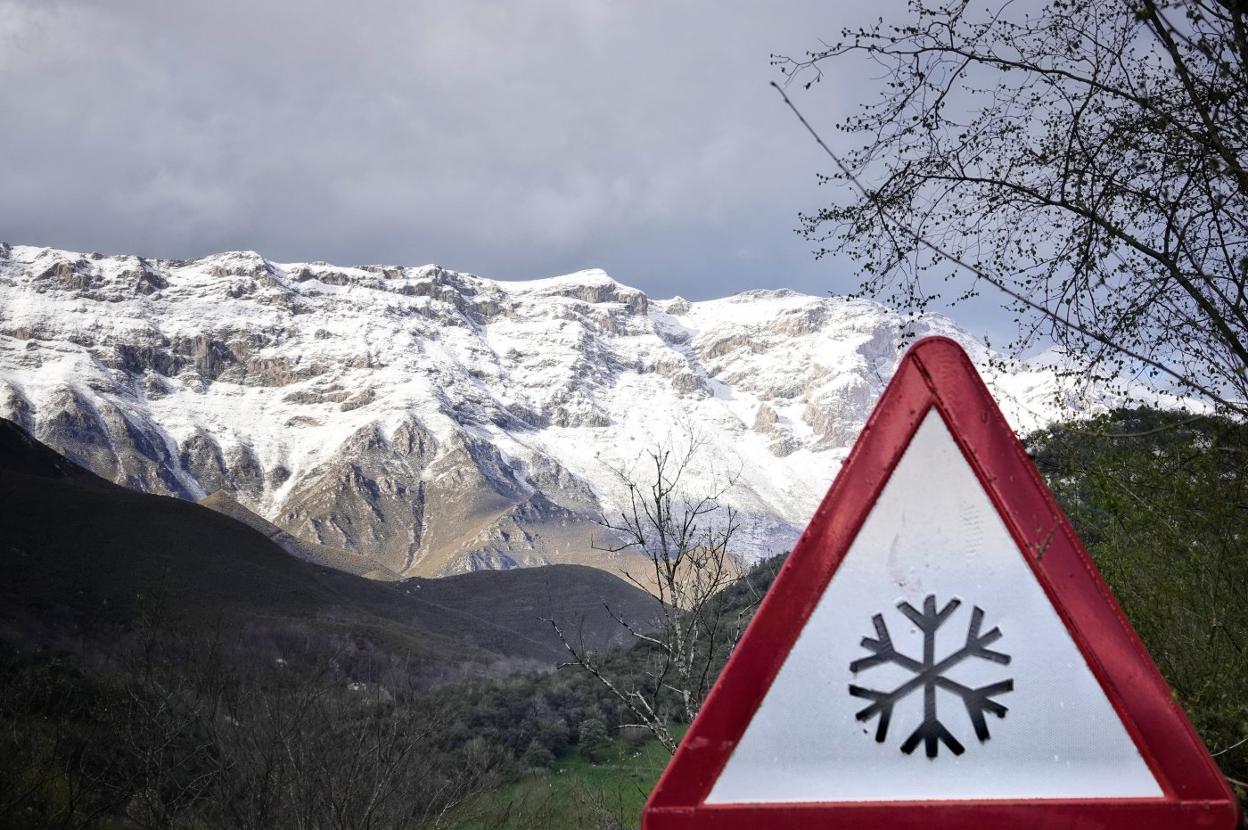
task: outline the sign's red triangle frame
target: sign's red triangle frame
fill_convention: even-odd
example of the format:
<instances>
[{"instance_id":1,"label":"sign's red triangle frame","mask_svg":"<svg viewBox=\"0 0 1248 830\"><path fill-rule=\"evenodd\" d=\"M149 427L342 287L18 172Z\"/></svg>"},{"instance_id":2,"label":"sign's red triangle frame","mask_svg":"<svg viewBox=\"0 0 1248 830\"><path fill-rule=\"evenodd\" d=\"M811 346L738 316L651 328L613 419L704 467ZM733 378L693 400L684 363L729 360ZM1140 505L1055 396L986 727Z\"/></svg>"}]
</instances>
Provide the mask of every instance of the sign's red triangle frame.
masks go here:
<instances>
[{"instance_id":1,"label":"sign's red triangle frame","mask_svg":"<svg viewBox=\"0 0 1248 830\"><path fill-rule=\"evenodd\" d=\"M1107 830L1229 830L1237 825L1238 806L1230 789L964 351L949 338L933 337L921 340L907 352L831 488L788 559L648 801L642 816L642 830L761 830L765 828L879 828L883 830L939 830L943 828L1103 828ZM779 804L705 804L706 798L919 425L931 408L939 412L1164 792L1161 798L912 801Z\"/></svg>"}]
</instances>

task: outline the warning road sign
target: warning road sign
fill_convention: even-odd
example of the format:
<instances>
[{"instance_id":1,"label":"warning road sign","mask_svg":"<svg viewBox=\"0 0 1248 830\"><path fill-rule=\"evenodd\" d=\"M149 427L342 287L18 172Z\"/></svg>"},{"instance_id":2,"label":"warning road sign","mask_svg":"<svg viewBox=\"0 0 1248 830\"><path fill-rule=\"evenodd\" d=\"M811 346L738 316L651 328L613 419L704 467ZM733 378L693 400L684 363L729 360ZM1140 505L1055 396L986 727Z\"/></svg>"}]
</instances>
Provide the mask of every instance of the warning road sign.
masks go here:
<instances>
[{"instance_id":1,"label":"warning road sign","mask_svg":"<svg viewBox=\"0 0 1248 830\"><path fill-rule=\"evenodd\" d=\"M646 830L685 828L1006 826L1011 827L1233 828L1237 816L1234 798L961 348L943 337L917 343L906 355L828 495L798 543L653 794L642 818Z\"/></svg>"}]
</instances>

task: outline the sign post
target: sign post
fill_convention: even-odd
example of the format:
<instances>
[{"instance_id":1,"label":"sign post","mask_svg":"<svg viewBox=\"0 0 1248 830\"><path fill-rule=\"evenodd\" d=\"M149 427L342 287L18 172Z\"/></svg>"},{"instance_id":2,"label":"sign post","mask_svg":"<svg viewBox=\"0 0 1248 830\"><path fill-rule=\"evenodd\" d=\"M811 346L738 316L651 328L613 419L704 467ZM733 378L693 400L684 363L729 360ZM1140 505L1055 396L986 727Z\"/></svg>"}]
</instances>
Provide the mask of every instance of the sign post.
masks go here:
<instances>
[{"instance_id":1,"label":"sign post","mask_svg":"<svg viewBox=\"0 0 1248 830\"><path fill-rule=\"evenodd\" d=\"M643 830L806 828L1029 828L1232 829L1239 813L1233 795L964 352L952 340L928 337L907 352L831 489L790 556L646 805Z\"/></svg>"}]
</instances>

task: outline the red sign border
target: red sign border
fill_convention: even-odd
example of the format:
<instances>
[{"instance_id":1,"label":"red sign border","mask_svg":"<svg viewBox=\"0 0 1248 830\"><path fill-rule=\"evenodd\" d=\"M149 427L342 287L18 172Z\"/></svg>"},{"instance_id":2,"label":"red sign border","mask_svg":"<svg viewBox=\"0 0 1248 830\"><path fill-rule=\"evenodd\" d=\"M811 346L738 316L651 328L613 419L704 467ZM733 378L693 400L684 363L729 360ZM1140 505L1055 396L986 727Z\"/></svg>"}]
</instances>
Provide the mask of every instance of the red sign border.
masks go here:
<instances>
[{"instance_id":1,"label":"red sign border","mask_svg":"<svg viewBox=\"0 0 1248 830\"><path fill-rule=\"evenodd\" d=\"M907 352L818 510L796 545L650 797L642 816L642 830L757 830L780 818L786 828L866 827L899 830L937 830L950 827L1095 828L1130 830L1233 829L1238 822L1238 805L1227 784L963 349L948 337L922 338ZM933 408L940 414L1164 792L1161 798L1133 798L745 804L703 803L923 418Z\"/></svg>"}]
</instances>

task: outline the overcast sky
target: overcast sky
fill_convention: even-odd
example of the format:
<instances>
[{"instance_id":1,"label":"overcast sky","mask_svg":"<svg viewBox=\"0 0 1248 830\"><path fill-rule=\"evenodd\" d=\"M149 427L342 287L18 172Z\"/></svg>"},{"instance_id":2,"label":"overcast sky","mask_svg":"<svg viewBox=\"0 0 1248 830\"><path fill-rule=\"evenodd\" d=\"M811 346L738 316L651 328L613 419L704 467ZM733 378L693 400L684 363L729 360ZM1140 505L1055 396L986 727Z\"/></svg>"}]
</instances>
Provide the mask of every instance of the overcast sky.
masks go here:
<instances>
[{"instance_id":1,"label":"overcast sky","mask_svg":"<svg viewBox=\"0 0 1248 830\"><path fill-rule=\"evenodd\" d=\"M814 176L829 165L767 83L779 75L769 64L770 52L800 54L841 29L901 4L819 0L781 4L752 2L414 2L410 0L169 2L165 0L0 0L0 240L164 257L190 257L227 249L254 249L275 260L321 259L337 263L439 264L496 278L531 278L598 266L655 296L714 297L757 286L845 292L857 285L850 262L815 262L808 243L794 233L799 210L816 208L823 197ZM870 78L833 77L797 101L830 134L833 122L873 87Z\"/></svg>"}]
</instances>

